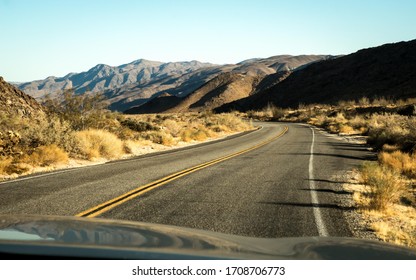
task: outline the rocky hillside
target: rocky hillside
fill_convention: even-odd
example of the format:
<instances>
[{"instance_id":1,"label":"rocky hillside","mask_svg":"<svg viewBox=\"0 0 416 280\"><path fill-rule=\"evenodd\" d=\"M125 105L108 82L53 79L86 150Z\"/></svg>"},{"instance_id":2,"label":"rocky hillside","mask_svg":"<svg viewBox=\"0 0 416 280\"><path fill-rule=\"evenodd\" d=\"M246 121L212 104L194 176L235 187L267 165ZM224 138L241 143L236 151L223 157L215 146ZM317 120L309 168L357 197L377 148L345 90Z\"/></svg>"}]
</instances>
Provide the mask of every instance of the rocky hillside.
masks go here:
<instances>
[{"instance_id":1,"label":"rocky hillside","mask_svg":"<svg viewBox=\"0 0 416 280\"><path fill-rule=\"evenodd\" d=\"M262 59L251 59L235 64L205 68L197 71L184 78L185 83L177 86L172 90L166 92L178 98L159 98L159 95L143 104L138 104L125 112L132 114L150 112L154 113L167 112L182 112L211 110L236 100L247 97L272 86L286 78L292 72L299 68L321 60L331 59L331 56L295 56L283 55ZM204 76L191 86L186 84L194 80L194 75L200 78ZM170 100L172 103L168 104Z\"/></svg>"},{"instance_id":2,"label":"rocky hillside","mask_svg":"<svg viewBox=\"0 0 416 280\"><path fill-rule=\"evenodd\" d=\"M283 55L262 59L251 59L237 64L223 65L215 65L196 61L165 63L145 60L141 59L128 64L115 67L100 64L85 72L79 73L71 73L62 78L50 77L44 80L20 84L19 88L37 99L41 99L46 95L57 95L68 89L73 88L77 94L81 94L88 90L94 92L103 92L109 101L111 110L124 111L147 102L165 93L182 98L193 92L218 75L229 72L246 76L263 78L268 75L283 71L290 71L319 60L327 59L327 56L295 56Z\"/></svg>"},{"instance_id":3,"label":"rocky hillside","mask_svg":"<svg viewBox=\"0 0 416 280\"><path fill-rule=\"evenodd\" d=\"M36 118L44 116L45 114L41 105L33 98L24 93L20 90L14 86L8 83L0 76L0 112L5 113L8 115L14 115L31 118Z\"/></svg>"},{"instance_id":4,"label":"rocky hillside","mask_svg":"<svg viewBox=\"0 0 416 280\"><path fill-rule=\"evenodd\" d=\"M263 90L257 94L221 107L217 111L261 109L271 102L279 107L296 107L300 104L308 104L319 103L334 104L344 100L358 100L364 97L372 99L382 97L394 99L400 99L416 97L416 40L384 45L378 47L361 50L355 53L334 59L317 62L295 72L282 82Z\"/></svg>"}]
</instances>

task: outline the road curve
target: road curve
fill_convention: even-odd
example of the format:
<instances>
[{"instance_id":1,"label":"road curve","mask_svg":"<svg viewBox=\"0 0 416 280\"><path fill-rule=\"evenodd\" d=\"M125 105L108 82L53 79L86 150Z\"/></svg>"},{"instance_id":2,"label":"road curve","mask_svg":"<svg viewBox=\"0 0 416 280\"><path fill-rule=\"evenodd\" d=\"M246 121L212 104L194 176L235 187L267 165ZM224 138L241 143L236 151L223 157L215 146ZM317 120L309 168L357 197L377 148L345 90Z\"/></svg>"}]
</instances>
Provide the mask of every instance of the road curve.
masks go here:
<instances>
[{"instance_id":1,"label":"road curve","mask_svg":"<svg viewBox=\"0 0 416 280\"><path fill-rule=\"evenodd\" d=\"M288 126L289 130L286 134L260 147L178 178L123 203L99 215L100 217L167 224L256 237L321 236L351 236L342 212L350 210L339 206L339 198L344 194L334 176L353 168L372 155L364 147L344 142L325 135L304 125L296 124L263 123L260 130L225 140L195 147L99 165L29 177L0 184L0 214L11 214L75 215L135 189L177 172L253 147L276 137Z\"/></svg>"}]
</instances>

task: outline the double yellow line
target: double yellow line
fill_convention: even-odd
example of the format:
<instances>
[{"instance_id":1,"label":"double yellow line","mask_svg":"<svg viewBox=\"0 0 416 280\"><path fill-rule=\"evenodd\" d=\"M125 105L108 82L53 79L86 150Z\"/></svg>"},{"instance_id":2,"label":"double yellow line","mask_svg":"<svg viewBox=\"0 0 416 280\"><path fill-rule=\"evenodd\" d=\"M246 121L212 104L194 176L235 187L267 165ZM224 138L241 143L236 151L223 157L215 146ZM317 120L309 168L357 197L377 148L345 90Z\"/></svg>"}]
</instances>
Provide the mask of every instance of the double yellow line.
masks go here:
<instances>
[{"instance_id":1,"label":"double yellow line","mask_svg":"<svg viewBox=\"0 0 416 280\"><path fill-rule=\"evenodd\" d=\"M197 171L213 165L235 157L266 145L279 138L285 134L288 130L288 126L285 126L284 130L276 136L259 144L241 151L198 165L181 171L167 176L151 183L141 186L135 189L113 199L107 201L94 207L80 213L75 216L80 217L88 217L90 218L95 217L114 208L115 207L147 192L158 187L166 184L172 181Z\"/></svg>"}]
</instances>

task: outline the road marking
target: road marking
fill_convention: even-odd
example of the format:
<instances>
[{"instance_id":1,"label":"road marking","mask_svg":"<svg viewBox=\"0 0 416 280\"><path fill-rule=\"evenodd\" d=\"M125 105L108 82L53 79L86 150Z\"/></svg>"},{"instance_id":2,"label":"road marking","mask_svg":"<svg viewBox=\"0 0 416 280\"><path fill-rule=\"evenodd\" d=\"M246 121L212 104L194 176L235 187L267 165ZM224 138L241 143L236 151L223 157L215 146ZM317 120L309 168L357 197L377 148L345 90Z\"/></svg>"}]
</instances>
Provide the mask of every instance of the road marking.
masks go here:
<instances>
[{"instance_id":1,"label":"road marking","mask_svg":"<svg viewBox=\"0 0 416 280\"><path fill-rule=\"evenodd\" d=\"M65 169L67 170L58 171L54 171L50 173L43 174L32 176L22 178L14 179L6 181L0 182L0 185L14 183L14 182L18 182L28 180L34 179L47 176L63 173L71 171L73 169Z\"/></svg>"},{"instance_id":2,"label":"road marking","mask_svg":"<svg viewBox=\"0 0 416 280\"><path fill-rule=\"evenodd\" d=\"M311 192L311 196L313 207L313 211L319 235L325 237L325 236L329 236L323 220L319 206L319 202L314 179L313 166L313 157L314 149L315 135L314 130L311 126L310 128L312 131L312 142L310 150L309 169L309 179Z\"/></svg>"},{"instance_id":3,"label":"road marking","mask_svg":"<svg viewBox=\"0 0 416 280\"><path fill-rule=\"evenodd\" d=\"M95 217L114 208L115 207L132 199L158 187L166 184L172 181L197 171L213 165L235 157L248 152L259 148L274 141L284 135L288 131L288 127L286 125L282 132L276 136L272 138L254 146L235 153L230 154L198 165L172 174L153 182L139 187L122 195L91 208L76 215L78 217L88 217L90 218Z\"/></svg>"},{"instance_id":4,"label":"road marking","mask_svg":"<svg viewBox=\"0 0 416 280\"><path fill-rule=\"evenodd\" d=\"M93 167L104 164L109 165L116 164L122 161L124 162L129 161L133 161L138 159L138 157L131 157L133 158L122 159L120 160L110 161L102 163L76 167L68 168L61 170L56 170L48 172L44 174L36 175L29 175L26 177L19 178L1 181L0 180L0 185L13 183L23 181L30 180L42 177L51 176L63 173L72 171L76 171L82 168L88 168ZM244 134L245 135L240 136L241 133L236 133L226 137L200 143L194 144L188 146L175 148L168 150L163 151L159 153L154 153L156 154L150 153L141 155L139 158L142 156L146 158L152 158L164 156L167 152L171 154L181 152L182 150L187 148L196 150L203 148L207 145L225 141L230 137L234 138L235 137L243 137L249 134L248 133ZM260 127L253 129L248 132L259 131L265 127L260 126ZM199 147L194 147L198 145L202 145Z\"/></svg>"}]
</instances>

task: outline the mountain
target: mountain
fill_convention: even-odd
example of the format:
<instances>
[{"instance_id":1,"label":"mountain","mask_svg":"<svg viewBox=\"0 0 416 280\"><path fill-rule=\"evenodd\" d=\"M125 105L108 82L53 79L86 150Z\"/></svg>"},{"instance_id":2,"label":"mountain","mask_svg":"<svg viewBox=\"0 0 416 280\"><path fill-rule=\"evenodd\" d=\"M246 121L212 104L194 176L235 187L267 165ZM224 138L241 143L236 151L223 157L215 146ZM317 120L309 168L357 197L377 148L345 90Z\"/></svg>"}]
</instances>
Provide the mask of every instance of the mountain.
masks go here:
<instances>
[{"instance_id":1,"label":"mountain","mask_svg":"<svg viewBox=\"0 0 416 280\"><path fill-rule=\"evenodd\" d=\"M231 102L254 94L260 89L264 89L277 83L288 76L288 74L303 66L325 59L331 59L331 56L306 55L298 56L283 55L262 59L252 59L241 62L237 64L232 64L207 68L196 71L198 76L206 77L200 80L191 87L185 83L176 86L174 91L166 91L170 94L180 98L154 98L144 103L125 111L126 113L133 114L142 113L181 112L211 110ZM182 77L188 82L193 81L195 73L193 73L186 77ZM204 75L203 72L208 70L210 69L209 75ZM187 93L184 94L177 94L179 90ZM167 105L169 99L172 103Z\"/></svg>"},{"instance_id":2,"label":"mountain","mask_svg":"<svg viewBox=\"0 0 416 280\"><path fill-rule=\"evenodd\" d=\"M268 75L283 71L291 71L300 67L328 57L311 55L298 56L282 55L264 59L260 58L247 60L237 64L217 65L195 61L185 62L173 62L165 63L140 59L127 64L114 67L102 64L97 65L86 72L78 73L70 73L63 77L49 77L43 80L19 84L19 88L37 99L41 99L47 95L55 96L72 87L78 95L88 91L104 93L112 110L123 111L139 106L165 93L182 98L194 92L214 78L221 74L228 73L239 74L249 77L248 79L260 80ZM231 101L236 99L229 96L233 94L228 91L224 100ZM245 98L249 94L245 92L239 96ZM159 98L148 106L163 100L167 101ZM223 105L215 101L211 104ZM151 110L141 108L141 112ZM243 88L249 87L247 83Z\"/></svg>"},{"instance_id":3,"label":"mountain","mask_svg":"<svg viewBox=\"0 0 416 280\"><path fill-rule=\"evenodd\" d=\"M358 100L363 97L367 97L371 99L382 97L394 99L416 98L416 40L413 41L394 43L361 50L355 53L330 60L324 60L310 65L294 72L283 81L256 94L223 106L218 111L262 109L270 103L280 107L296 107L300 104L309 104L318 103L333 104L343 100Z\"/></svg>"},{"instance_id":4,"label":"mountain","mask_svg":"<svg viewBox=\"0 0 416 280\"><path fill-rule=\"evenodd\" d=\"M70 73L65 76L60 78L54 77L49 77L44 80L41 80L20 84L19 88L28 94L38 99L42 98L46 95L54 95L62 93L65 90L73 88L77 94L81 94L87 91L96 92L104 92L109 99L119 96L120 89L124 89L129 92L129 86L132 85L137 88L150 88L149 90L142 93L142 97L149 98L153 93L152 89L157 81L163 90L170 87L161 85L164 81L165 82L174 77L178 77L204 67L212 66L212 64L194 61L186 62L165 63L140 59L127 64L114 67L103 64L99 64L85 72L79 73ZM119 100L116 97L114 103Z\"/></svg>"},{"instance_id":5,"label":"mountain","mask_svg":"<svg viewBox=\"0 0 416 280\"><path fill-rule=\"evenodd\" d=\"M0 77L0 112L5 113L9 115L16 115L20 117L25 117L37 119L46 115L43 108L35 99L24 93L16 87L4 81L3 77Z\"/></svg>"}]
</instances>

